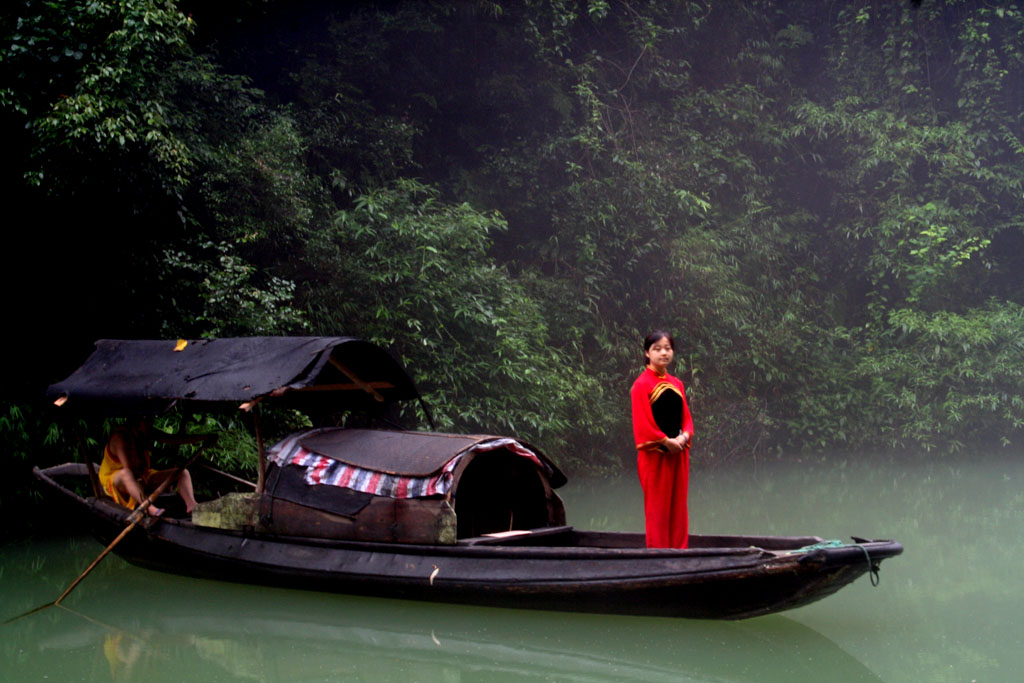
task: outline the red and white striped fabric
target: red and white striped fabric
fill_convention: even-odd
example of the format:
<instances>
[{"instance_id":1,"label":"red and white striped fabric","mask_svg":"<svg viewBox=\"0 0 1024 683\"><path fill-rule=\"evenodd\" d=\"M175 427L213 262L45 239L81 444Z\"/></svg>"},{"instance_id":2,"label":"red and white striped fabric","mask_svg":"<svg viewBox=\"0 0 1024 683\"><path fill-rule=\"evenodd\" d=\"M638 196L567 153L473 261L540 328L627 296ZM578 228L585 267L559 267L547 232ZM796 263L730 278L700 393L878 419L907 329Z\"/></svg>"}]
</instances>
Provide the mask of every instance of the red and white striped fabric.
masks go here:
<instances>
[{"instance_id":1,"label":"red and white striped fabric","mask_svg":"<svg viewBox=\"0 0 1024 683\"><path fill-rule=\"evenodd\" d=\"M310 429L292 435L271 447L267 453L269 460L279 466L294 465L305 468L305 482L311 485L330 485L348 488L366 493L393 498L412 498L447 494L453 482L453 473L461 459L471 452L481 451L506 450L528 458L544 471L548 469L537 455L514 439L500 438L479 443L452 458L438 471L426 477L396 475L358 467L311 452L301 446L300 441L322 430Z\"/></svg>"}]
</instances>

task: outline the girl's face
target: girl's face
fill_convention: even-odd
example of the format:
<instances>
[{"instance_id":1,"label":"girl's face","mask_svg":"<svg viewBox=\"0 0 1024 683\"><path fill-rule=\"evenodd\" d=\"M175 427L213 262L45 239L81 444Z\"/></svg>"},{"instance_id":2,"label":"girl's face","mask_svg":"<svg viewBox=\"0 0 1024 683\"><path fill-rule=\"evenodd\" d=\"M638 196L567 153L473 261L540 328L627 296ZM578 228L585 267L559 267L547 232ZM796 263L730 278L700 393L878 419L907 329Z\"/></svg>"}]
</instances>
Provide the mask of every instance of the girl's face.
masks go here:
<instances>
[{"instance_id":1,"label":"girl's face","mask_svg":"<svg viewBox=\"0 0 1024 683\"><path fill-rule=\"evenodd\" d=\"M664 371L674 358L674 351L670 342L666 336L653 343L645 353L650 365L660 371Z\"/></svg>"}]
</instances>

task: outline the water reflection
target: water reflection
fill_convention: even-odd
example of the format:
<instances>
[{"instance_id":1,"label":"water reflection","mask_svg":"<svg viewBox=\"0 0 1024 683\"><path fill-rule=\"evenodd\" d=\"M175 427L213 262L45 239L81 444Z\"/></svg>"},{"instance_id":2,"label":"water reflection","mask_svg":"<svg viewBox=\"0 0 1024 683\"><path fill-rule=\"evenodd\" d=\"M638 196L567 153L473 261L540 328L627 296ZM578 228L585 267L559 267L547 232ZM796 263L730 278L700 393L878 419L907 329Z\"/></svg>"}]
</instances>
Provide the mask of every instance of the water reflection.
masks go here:
<instances>
[{"instance_id":1,"label":"water reflection","mask_svg":"<svg viewBox=\"0 0 1024 683\"><path fill-rule=\"evenodd\" d=\"M879 680L871 671L823 635L782 616L736 623L582 615L463 607L289 591L173 577L131 567L115 559L117 566L92 582L70 609L56 608L11 625L29 677L122 681L155 680L315 681L332 680L417 681L505 680L652 681L726 681L815 679L823 667L845 681Z\"/></svg>"},{"instance_id":2,"label":"water reflection","mask_svg":"<svg viewBox=\"0 0 1024 683\"><path fill-rule=\"evenodd\" d=\"M697 459L691 479L690 514L692 528L699 533L725 533L739 529L754 529L771 534L813 533L829 538L847 539L854 534L898 539L906 553L882 564L880 588L870 589L863 578L824 601L786 614L830 639L888 681L1020 681L1024 660L1019 634L1024 624L1024 584L1019 576L1024 557L1024 453L1000 452L944 455L874 457L865 453L835 454L823 462L814 459L752 462L717 469ZM576 482L577 488L566 493L566 507L578 516L570 522L581 526L591 522L616 529L640 526L638 487L631 478L616 482ZM613 513L617 504L626 507L624 516Z\"/></svg>"},{"instance_id":3,"label":"water reflection","mask_svg":"<svg viewBox=\"0 0 1024 683\"><path fill-rule=\"evenodd\" d=\"M877 590L863 578L824 601L785 614L734 623L484 609L289 591L190 579L133 568L115 557L106 559L66 602L75 612L52 608L0 629L0 680L311 681L613 680L734 681L830 680L843 681L1018 681L1024 662L1018 635L1024 619L1024 584L1019 577L1024 555L1024 458L1010 456L912 460L871 460L859 455L825 462L754 463L712 470L698 462L692 479L691 518L697 532L815 533L831 539L859 534L898 538L907 549L904 555L884 562ZM0 619L53 600L101 549L91 539L71 538L0 548ZM565 493L571 523L581 527L637 530L643 526L638 486L632 476L617 481L572 482Z\"/></svg>"}]
</instances>

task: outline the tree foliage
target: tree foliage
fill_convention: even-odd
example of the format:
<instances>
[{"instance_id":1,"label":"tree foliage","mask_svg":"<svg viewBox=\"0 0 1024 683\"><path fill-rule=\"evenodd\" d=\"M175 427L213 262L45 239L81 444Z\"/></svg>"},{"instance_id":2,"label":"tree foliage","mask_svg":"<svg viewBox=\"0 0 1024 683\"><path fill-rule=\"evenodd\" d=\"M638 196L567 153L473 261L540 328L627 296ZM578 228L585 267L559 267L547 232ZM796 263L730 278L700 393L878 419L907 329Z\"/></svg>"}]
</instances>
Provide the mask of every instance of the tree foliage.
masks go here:
<instances>
[{"instance_id":1,"label":"tree foliage","mask_svg":"<svg viewBox=\"0 0 1024 683\"><path fill-rule=\"evenodd\" d=\"M54 313L44 336L85 349L94 337L316 332L358 335L388 346L415 374L444 429L518 433L536 440L571 467L612 467L631 454L626 391L640 366L640 338L654 326L677 332L679 372L688 386L702 451L722 457L842 445L962 449L979 440L1010 443L1021 428L1024 168L1024 15L1016 5L957 0L910 2L687 2L572 0L323 3L239 2L210 7L146 0L103 3L23 0L1 9L0 115L15 141L3 178L23 192L14 204L34 255L44 253L56 273L24 310L45 306Z\"/></svg>"}]
</instances>

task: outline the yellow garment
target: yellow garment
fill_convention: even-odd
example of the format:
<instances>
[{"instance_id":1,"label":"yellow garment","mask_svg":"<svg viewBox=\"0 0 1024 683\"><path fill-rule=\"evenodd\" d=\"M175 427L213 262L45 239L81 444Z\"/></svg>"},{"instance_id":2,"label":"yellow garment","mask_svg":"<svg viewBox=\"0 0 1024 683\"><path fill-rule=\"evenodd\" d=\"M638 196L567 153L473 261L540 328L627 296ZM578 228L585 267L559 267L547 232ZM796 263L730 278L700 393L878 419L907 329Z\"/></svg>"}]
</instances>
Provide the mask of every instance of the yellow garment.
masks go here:
<instances>
[{"instance_id":1,"label":"yellow garment","mask_svg":"<svg viewBox=\"0 0 1024 683\"><path fill-rule=\"evenodd\" d=\"M118 633L107 633L104 638L103 649L104 655L108 662L112 681L134 681L141 679L133 674L135 665L144 651L145 641L128 633L120 632Z\"/></svg>"},{"instance_id":2,"label":"yellow garment","mask_svg":"<svg viewBox=\"0 0 1024 683\"><path fill-rule=\"evenodd\" d=\"M133 474L142 482L143 490L148 479L156 471L150 467L149 452L138 453L136 440L133 434L127 429L119 429L112 433L104 450L104 454L98 475L103 491L117 503L130 509L134 509L138 505L126 493L119 490L113 483L114 475L125 467L110 452L110 444L116 434L121 434L128 444L129 460L132 465Z\"/></svg>"},{"instance_id":3,"label":"yellow garment","mask_svg":"<svg viewBox=\"0 0 1024 683\"><path fill-rule=\"evenodd\" d=\"M105 636L103 648L105 657L109 665L112 680L116 680L116 675L122 664L119 652L119 645L121 638L121 634L108 634Z\"/></svg>"}]
</instances>

